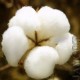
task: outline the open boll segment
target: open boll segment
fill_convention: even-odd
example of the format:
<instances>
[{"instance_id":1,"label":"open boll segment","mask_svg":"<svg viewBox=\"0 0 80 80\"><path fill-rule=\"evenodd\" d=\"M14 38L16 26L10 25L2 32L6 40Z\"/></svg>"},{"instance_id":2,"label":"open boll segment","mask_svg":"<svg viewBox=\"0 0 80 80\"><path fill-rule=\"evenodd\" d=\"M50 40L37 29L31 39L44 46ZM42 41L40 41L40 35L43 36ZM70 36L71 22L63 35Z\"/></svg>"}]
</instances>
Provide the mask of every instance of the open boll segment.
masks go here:
<instances>
[{"instance_id":1,"label":"open boll segment","mask_svg":"<svg viewBox=\"0 0 80 80\"><path fill-rule=\"evenodd\" d=\"M26 59L25 58L24 64L24 68L28 76L35 79L41 79L49 77L53 72L53 70L55 66L55 65L57 62L59 58L59 56L57 52L54 48L47 46L43 46L39 47L36 47L32 50L30 52Z\"/></svg>"},{"instance_id":2,"label":"open boll segment","mask_svg":"<svg viewBox=\"0 0 80 80\"><path fill-rule=\"evenodd\" d=\"M25 34L34 40L35 38L35 31L39 30L40 26L40 22L36 12L32 7L28 6L29 7L23 7L16 12L15 16L10 19L8 26L10 27L15 26L19 26L24 30Z\"/></svg>"},{"instance_id":3,"label":"open boll segment","mask_svg":"<svg viewBox=\"0 0 80 80\"><path fill-rule=\"evenodd\" d=\"M18 66L18 63L24 53L27 51L28 47L28 40L24 34L23 30L19 27L17 26L13 26L15 27L11 27L6 30L3 35L2 45L2 49L5 55L8 62L11 66Z\"/></svg>"},{"instance_id":4,"label":"open boll segment","mask_svg":"<svg viewBox=\"0 0 80 80\"><path fill-rule=\"evenodd\" d=\"M52 47L56 49L60 57L58 63L59 64L61 65L64 64L70 59L71 55L77 51L77 41L76 37L72 34L71 33L67 33L63 35L58 37L53 37L55 36L51 37L48 41L45 41L39 44L43 46L44 45Z\"/></svg>"},{"instance_id":5,"label":"open boll segment","mask_svg":"<svg viewBox=\"0 0 80 80\"><path fill-rule=\"evenodd\" d=\"M51 36L57 37L55 36L60 36L66 33L70 30L70 25L68 20L66 16L62 11L55 9L53 9L49 7L45 6L46 7L42 7L38 12L38 15L41 22L41 27L40 25L41 29L40 27L41 30L39 32L39 38L42 39L47 37L48 38L53 37Z\"/></svg>"},{"instance_id":6,"label":"open boll segment","mask_svg":"<svg viewBox=\"0 0 80 80\"><path fill-rule=\"evenodd\" d=\"M60 64L61 65L66 63L70 58L72 54L77 48L77 41L74 35L70 33L67 33L62 39L61 38L55 48L57 51L59 55L59 59L58 64ZM74 44L74 42L75 42L75 43Z\"/></svg>"}]
</instances>

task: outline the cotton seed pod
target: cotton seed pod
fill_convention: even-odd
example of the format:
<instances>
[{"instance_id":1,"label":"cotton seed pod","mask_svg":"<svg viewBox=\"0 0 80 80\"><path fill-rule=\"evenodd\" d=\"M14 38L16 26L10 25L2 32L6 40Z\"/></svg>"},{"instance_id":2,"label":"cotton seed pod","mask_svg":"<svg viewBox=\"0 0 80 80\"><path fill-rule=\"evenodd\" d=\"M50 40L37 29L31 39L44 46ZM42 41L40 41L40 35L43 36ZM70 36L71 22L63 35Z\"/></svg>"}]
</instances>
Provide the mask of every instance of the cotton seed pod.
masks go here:
<instances>
[{"instance_id":1,"label":"cotton seed pod","mask_svg":"<svg viewBox=\"0 0 80 80\"><path fill-rule=\"evenodd\" d=\"M23 7L17 11L15 16L12 18L11 19L9 22L8 26L10 27L15 26L19 26L24 30L25 34L33 39L35 38L35 31L37 31L38 30L40 26L40 22L37 15L36 11L31 7L30 6L28 7Z\"/></svg>"},{"instance_id":2,"label":"cotton seed pod","mask_svg":"<svg viewBox=\"0 0 80 80\"><path fill-rule=\"evenodd\" d=\"M25 61L24 62L24 68L28 76L35 79L41 79L49 77L53 72L53 70L55 66L55 65L57 62L59 58L57 51L53 48L48 46L43 46L41 47L37 47L35 48L31 51L30 52Z\"/></svg>"},{"instance_id":3,"label":"cotton seed pod","mask_svg":"<svg viewBox=\"0 0 80 80\"><path fill-rule=\"evenodd\" d=\"M66 37L59 41L59 42L56 47L56 49L58 52L60 58L58 62L58 64L62 65L63 64L67 62L71 56L74 50L73 49L73 43L72 39L73 41L73 36L75 35L68 33L64 36Z\"/></svg>"},{"instance_id":4,"label":"cotton seed pod","mask_svg":"<svg viewBox=\"0 0 80 80\"><path fill-rule=\"evenodd\" d=\"M2 44L2 49L4 53L4 55L5 55L8 62L11 66L18 66L18 63L23 54L27 51L28 47L28 40L24 34L23 30L19 27L15 26L13 27L11 27L6 30L3 35Z\"/></svg>"},{"instance_id":5,"label":"cotton seed pod","mask_svg":"<svg viewBox=\"0 0 80 80\"><path fill-rule=\"evenodd\" d=\"M70 25L68 20L66 16L62 11L55 9L53 9L47 6L44 7L43 7L38 11L38 15L41 22L41 29L39 33L39 38L42 39L46 38L47 37L48 38L52 36L58 36L62 35L66 33L70 30Z\"/></svg>"}]
</instances>

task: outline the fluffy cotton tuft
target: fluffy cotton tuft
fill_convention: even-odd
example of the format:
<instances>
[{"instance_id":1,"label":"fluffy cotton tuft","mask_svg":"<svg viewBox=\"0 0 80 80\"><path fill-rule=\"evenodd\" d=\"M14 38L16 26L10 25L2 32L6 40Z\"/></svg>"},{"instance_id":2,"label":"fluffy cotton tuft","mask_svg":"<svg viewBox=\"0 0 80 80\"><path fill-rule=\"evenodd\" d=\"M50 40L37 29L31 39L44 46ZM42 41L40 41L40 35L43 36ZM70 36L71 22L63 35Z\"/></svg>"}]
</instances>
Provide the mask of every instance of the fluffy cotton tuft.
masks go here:
<instances>
[{"instance_id":1,"label":"fluffy cotton tuft","mask_svg":"<svg viewBox=\"0 0 80 80\"><path fill-rule=\"evenodd\" d=\"M24 63L24 68L28 76L35 79L42 79L50 76L53 72L54 67L57 62L59 58L57 51L53 48L48 46L43 46L41 47L37 47L32 50L27 57Z\"/></svg>"},{"instance_id":2,"label":"fluffy cotton tuft","mask_svg":"<svg viewBox=\"0 0 80 80\"><path fill-rule=\"evenodd\" d=\"M62 40L60 40L56 47L56 49L58 52L60 58L58 64L62 65L63 64L67 62L71 56L74 50L73 49L73 43L72 38L73 40L73 35L69 33L67 33L63 38ZM66 38L64 38L64 37L65 37Z\"/></svg>"},{"instance_id":3,"label":"fluffy cotton tuft","mask_svg":"<svg viewBox=\"0 0 80 80\"><path fill-rule=\"evenodd\" d=\"M40 21L39 20L36 12L33 8L29 6L30 7L23 7L17 11L16 15L10 20L8 26L9 24L9 27L15 26L19 26L24 30L25 34L33 39L35 38L35 31L39 30L40 25Z\"/></svg>"},{"instance_id":4,"label":"fluffy cotton tuft","mask_svg":"<svg viewBox=\"0 0 80 80\"><path fill-rule=\"evenodd\" d=\"M28 47L28 41L25 35L24 34L24 33L20 27L14 26L15 27L11 27L6 30L3 35L2 45L2 49L5 55L8 62L11 66L18 66L18 63L23 54L27 51Z\"/></svg>"},{"instance_id":5,"label":"fluffy cotton tuft","mask_svg":"<svg viewBox=\"0 0 80 80\"><path fill-rule=\"evenodd\" d=\"M66 33L70 30L70 25L68 20L65 14L59 10L50 8L51 7L44 6L46 7L42 7L38 12L38 15L41 22L41 31L39 33L39 38L42 39L47 37L50 38L52 36L58 36L62 35Z\"/></svg>"}]
</instances>

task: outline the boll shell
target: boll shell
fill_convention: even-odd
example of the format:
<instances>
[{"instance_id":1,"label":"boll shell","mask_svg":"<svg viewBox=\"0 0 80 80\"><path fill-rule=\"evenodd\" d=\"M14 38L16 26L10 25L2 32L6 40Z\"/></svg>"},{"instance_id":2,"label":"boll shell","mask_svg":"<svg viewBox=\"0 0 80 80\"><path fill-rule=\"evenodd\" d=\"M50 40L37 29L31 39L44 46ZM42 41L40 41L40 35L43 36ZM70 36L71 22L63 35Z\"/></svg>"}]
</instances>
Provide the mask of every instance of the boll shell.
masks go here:
<instances>
[{"instance_id":1,"label":"boll shell","mask_svg":"<svg viewBox=\"0 0 80 80\"><path fill-rule=\"evenodd\" d=\"M19 27L15 26L13 27L11 27L6 30L3 35L2 45L2 49L4 53L4 55L5 55L8 62L11 66L16 66L14 67L18 66L18 63L23 54L27 51L28 47L28 41L25 35L24 34L23 30Z\"/></svg>"},{"instance_id":2,"label":"boll shell","mask_svg":"<svg viewBox=\"0 0 80 80\"><path fill-rule=\"evenodd\" d=\"M74 54L77 50L78 46L76 45L78 45L76 36L74 34L72 37L73 48L72 46L73 50L73 52Z\"/></svg>"},{"instance_id":3,"label":"boll shell","mask_svg":"<svg viewBox=\"0 0 80 80\"><path fill-rule=\"evenodd\" d=\"M41 22L41 30L39 32L39 38L42 39L49 38L53 36L60 36L66 33L70 30L70 25L68 20L66 16L62 11L55 9L53 9L47 6L44 6L46 7L42 7L38 12L38 15Z\"/></svg>"},{"instance_id":4,"label":"boll shell","mask_svg":"<svg viewBox=\"0 0 80 80\"><path fill-rule=\"evenodd\" d=\"M67 34L63 34L63 35L57 37L55 36L56 37L52 36L51 38L47 38L49 39L45 41L45 40L39 44L43 46L44 45L49 46L55 48L59 41L60 42L62 40L63 40L67 37L65 35Z\"/></svg>"},{"instance_id":5,"label":"boll shell","mask_svg":"<svg viewBox=\"0 0 80 80\"><path fill-rule=\"evenodd\" d=\"M35 31L37 31L38 30L40 26L40 22L37 15L36 11L31 7L30 6L28 7L23 7L17 11L15 16L12 18L11 19L9 22L8 26L10 27L15 26L19 26L24 30L25 34L33 39L35 38Z\"/></svg>"},{"instance_id":6,"label":"boll shell","mask_svg":"<svg viewBox=\"0 0 80 80\"><path fill-rule=\"evenodd\" d=\"M43 46L41 47L37 47L35 48L31 51L30 52L25 61L24 62L24 68L28 76L35 79L41 79L49 77L53 72L54 67L57 62L59 58L57 51L53 48L48 46Z\"/></svg>"},{"instance_id":7,"label":"boll shell","mask_svg":"<svg viewBox=\"0 0 80 80\"><path fill-rule=\"evenodd\" d=\"M73 49L73 40L72 42L73 38L73 35L69 33L68 33L61 39L63 40L60 40L56 47L55 47L59 55L59 59L58 64L62 65L63 64L64 64L68 61L72 54L74 50ZM65 38L64 39L64 37L65 37Z\"/></svg>"}]
</instances>

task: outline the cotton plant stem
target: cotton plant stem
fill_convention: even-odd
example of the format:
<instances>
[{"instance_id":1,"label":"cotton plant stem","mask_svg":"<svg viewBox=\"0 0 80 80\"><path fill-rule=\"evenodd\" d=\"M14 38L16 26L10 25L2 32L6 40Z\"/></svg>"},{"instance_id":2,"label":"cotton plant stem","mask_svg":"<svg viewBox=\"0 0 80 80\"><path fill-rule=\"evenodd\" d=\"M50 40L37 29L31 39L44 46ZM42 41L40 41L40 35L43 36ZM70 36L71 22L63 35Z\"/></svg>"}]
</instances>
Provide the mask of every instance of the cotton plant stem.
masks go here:
<instances>
[{"instance_id":1,"label":"cotton plant stem","mask_svg":"<svg viewBox=\"0 0 80 80\"><path fill-rule=\"evenodd\" d=\"M48 38L41 40L37 43L45 42L43 41L48 41L50 39Z\"/></svg>"},{"instance_id":2,"label":"cotton plant stem","mask_svg":"<svg viewBox=\"0 0 80 80\"><path fill-rule=\"evenodd\" d=\"M0 67L0 72L5 70L11 67L8 63L7 65Z\"/></svg>"},{"instance_id":3,"label":"cotton plant stem","mask_svg":"<svg viewBox=\"0 0 80 80\"><path fill-rule=\"evenodd\" d=\"M24 62L29 53L34 47L32 47L32 48L26 51L24 55L23 55L18 63L19 68L20 67L23 67Z\"/></svg>"},{"instance_id":4,"label":"cotton plant stem","mask_svg":"<svg viewBox=\"0 0 80 80\"><path fill-rule=\"evenodd\" d=\"M38 41L37 43L38 39L37 30L36 32L35 30L35 46L38 45Z\"/></svg>"},{"instance_id":5,"label":"cotton plant stem","mask_svg":"<svg viewBox=\"0 0 80 80\"><path fill-rule=\"evenodd\" d=\"M71 72L72 70L72 66L68 64L63 65L62 66L60 65L56 65L56 68L54 69L58 70L62 70Z\"/></svg>"}]
</instances>

